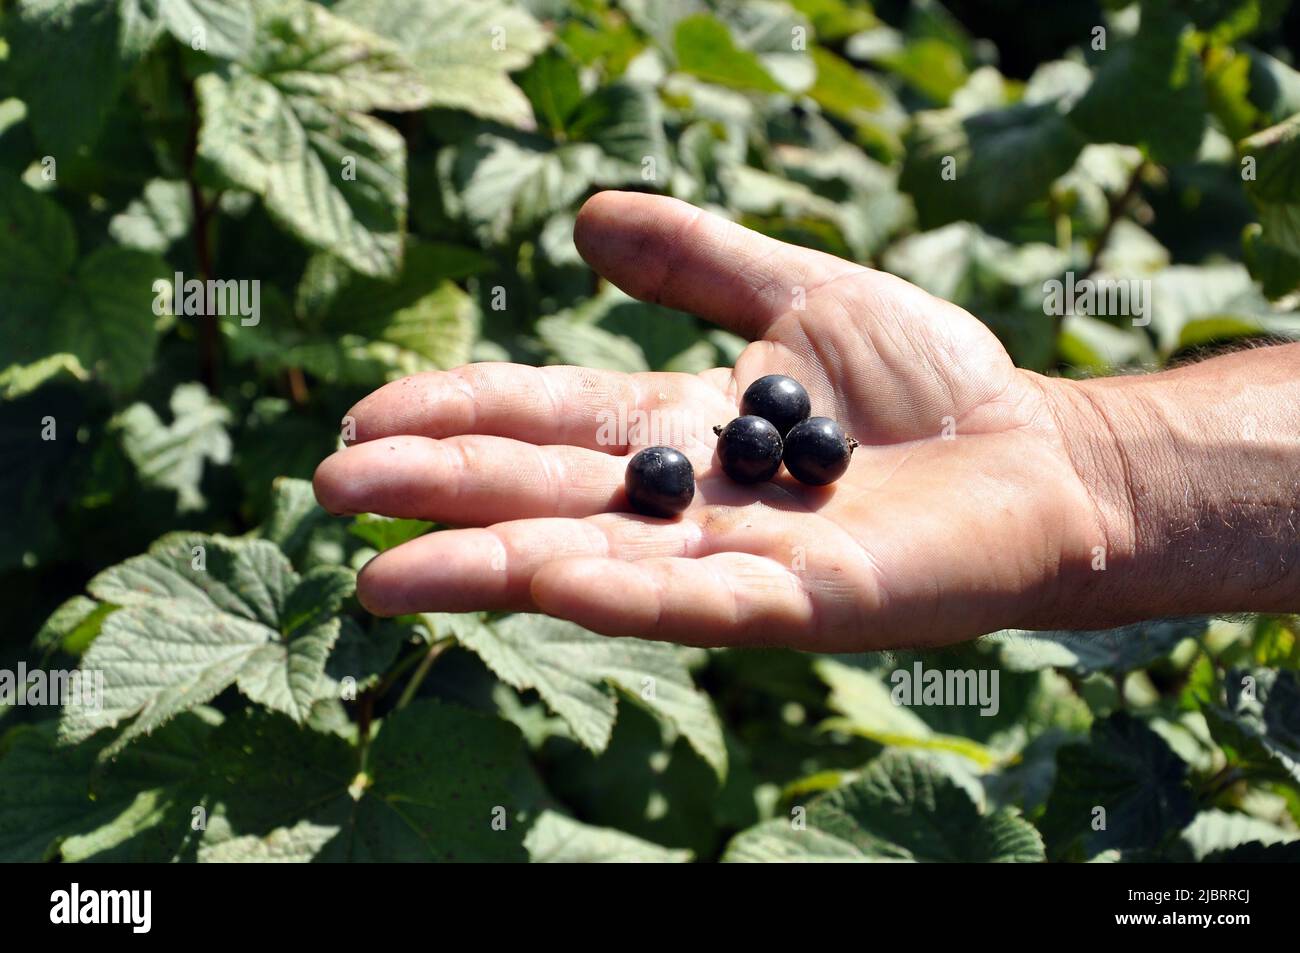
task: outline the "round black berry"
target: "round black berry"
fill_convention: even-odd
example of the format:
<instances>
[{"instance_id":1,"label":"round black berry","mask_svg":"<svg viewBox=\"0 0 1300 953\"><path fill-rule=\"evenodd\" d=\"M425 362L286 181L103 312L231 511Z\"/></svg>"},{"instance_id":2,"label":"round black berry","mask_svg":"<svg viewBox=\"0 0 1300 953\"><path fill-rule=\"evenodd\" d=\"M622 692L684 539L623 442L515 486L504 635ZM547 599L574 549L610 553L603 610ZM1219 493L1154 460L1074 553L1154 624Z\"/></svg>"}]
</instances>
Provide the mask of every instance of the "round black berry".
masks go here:
<instances>
[{"instance_id":1,"label":"round black berry","mask_svg":"<svg viewBox=\"0 0 1300 953\"><path fill-rule=\"evenodd\" d=\"M716 427L714 432L718 434L717 453L724 472L734 481L744 484L756 483L771 479L781 465L783 446L782 438L776 427L766 419L750 415L736 418L724 427Z\"/></svg>"},{"instance_id":2,"label":"round black berry","mask_svg":"<svg viewBox=\"0 0 1300 953\"><path fill-rule=\"evenodd\" d=\"M789 473L802 483L813 485L824 485L834 482L847 470L853 450L859 444L851 437L847 436L839 424L829 418L817 417L805 420L794 426L786 436L783 461Z\"/></svg>"},{"instance_id":3,"label":"round black berry","mask_svg":"<svg viewBox=\"0 0 1300 953\"><path fill-rule=\"evenodd\" d=\"M795 424L809 417L811 410L810 398L804 387L792 378L782 375L767 375L753 382L745 391L740 406L741 416L758 416L772 423L783 438Z\"/></svg>"},{"instance_id":4,"label":"round black berry","mask_svg":"<svg viewBox=\"0 0 1300 953\"><path fill-rule=\"evenodd\" d=\"M636 511L646 515L669 518L685 510L693 499L695 488L694 472L691 463L681 452L669 447L658 446L643 449L634 455L627 466L625 481L626 492L630 503Z\"/></svg>"}]
</instances>

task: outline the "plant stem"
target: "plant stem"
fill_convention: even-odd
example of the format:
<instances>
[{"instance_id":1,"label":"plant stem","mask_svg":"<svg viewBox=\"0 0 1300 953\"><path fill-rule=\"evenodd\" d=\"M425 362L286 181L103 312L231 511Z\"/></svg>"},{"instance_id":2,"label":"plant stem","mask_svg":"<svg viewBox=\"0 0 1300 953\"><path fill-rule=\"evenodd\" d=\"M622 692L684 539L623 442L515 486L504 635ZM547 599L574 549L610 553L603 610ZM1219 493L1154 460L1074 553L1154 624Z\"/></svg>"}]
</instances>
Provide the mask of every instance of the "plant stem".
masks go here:
<instances>
[{"instance_id":1,"label":"plant stem","mask_svg":"<svg viewBox=\"0 0 1300 953\"><path fill-rule=\"evenodd\" d=\"M1122 218L1138 191L1147 168L1147 160L1142 159L1134 169L1123 191L1109 201L1107 219L1097 237L1092 256L1086 271L1083 277L1087 278L1099 269L1101 257L1118 222Z\"/></svg>"},{"instance_id":2,"label":"plant stem","mask_svg":"<svg viewBox=\"0 0 1300 953\"><path fill-rule=\"evenodd\" d=\"M186 173L192 210L195 250L201 279L206 282L212 277L212 259L210 243L209 226L212 207L205 202L196 175L199 127L198 109L193 84L186 85L186 94L191 116L186 149ZM217 316L205 312L200 317L199 335L200 357L200 378L209 392L215 395L218 384L219 352L220 340Z\"/></svg>"},{"instance_id":3,"label":"plant stem","mask_svg":"<svg viewBox=\"0 0 1300 953\"><path fill-rule=\"evenodd\" d=\"M427 675L434 662L455 640L450 636L437 640L431 644L405 688L396 705L396 710L401 710L413 699L424 679Z\"/></svg>"}]
</instances>

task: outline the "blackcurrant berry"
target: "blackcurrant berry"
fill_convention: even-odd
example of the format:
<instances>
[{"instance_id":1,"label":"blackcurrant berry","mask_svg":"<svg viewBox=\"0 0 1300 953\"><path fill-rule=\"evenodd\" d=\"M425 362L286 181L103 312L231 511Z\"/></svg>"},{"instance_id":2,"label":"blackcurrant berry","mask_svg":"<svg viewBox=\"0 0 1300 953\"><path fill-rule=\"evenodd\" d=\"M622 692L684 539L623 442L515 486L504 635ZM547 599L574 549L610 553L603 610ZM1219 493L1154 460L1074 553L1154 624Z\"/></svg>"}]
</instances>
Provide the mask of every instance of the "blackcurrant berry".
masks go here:
<instances>
[{"instance_id":1,"label":"blackcurrant berry","mask_svg":"<svg viewBox=\"0 0 1300 953\"><path fill-rule=\"evenodd\" d=\"M810 397L804 387L792 378L782 375L767 375L753 382L744 392L740 406L741 416L758 416L772 423L783 438L794 425L807 418L811 411Z\"/></svg>"},{"instance_id":2,"label":"blackcurrant berry","mask_svg":"<svg viewBox=\"0 0 1300 953\"><path fill-rule=\"evenodd\" d=\"M669 447L657 446L643 449L634 455L627 466L625 481L626 494L634 510L645 515L670 518L685 510L693 499L695 488L694 472L691 463L681 452Z\"/></svg>"},{"instance_id":3,"label":"blackcurrant berry","mask_svg":"<svg viewBox=\"0 0 1300 953\"><path fill-rule=\"evenodd\" d=\"M808 418L794 426L786 436L783 460L788 471L800 482L811 485L824 485L834 482L847 470L853 450L858 446L858 442L847 435L838 423L826 417Z\"/></svg>"},{"instance_id":4,"label":"blackcurrant berry","mask_svg":"<svg viewBox=\"0 0 1300 953\"><path fill-rule=\"evenodd\" d=\"M717 452L723 470L734 481L745 484L767 481L776 473L781 464L783 445L782 439L776 427L766 419L752 415L738 417L725 426L713 428L718 435Z\"/></svg>"}]
</instances>

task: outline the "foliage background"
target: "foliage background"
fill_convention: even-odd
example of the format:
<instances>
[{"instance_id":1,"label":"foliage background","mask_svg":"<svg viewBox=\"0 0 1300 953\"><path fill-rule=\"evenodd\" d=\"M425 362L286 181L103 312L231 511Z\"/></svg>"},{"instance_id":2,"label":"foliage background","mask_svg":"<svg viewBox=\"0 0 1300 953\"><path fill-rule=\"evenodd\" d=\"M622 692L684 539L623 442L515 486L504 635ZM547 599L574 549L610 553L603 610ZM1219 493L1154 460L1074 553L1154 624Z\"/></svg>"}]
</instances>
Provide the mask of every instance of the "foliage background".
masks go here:
<instances>
[{"instance_id":1,"label":"foliage background","mask_svg":"<svg viewBox=\"0 0 1300 953\"><path fill-rule=\"evenodd\" d=\"M967 307L1000 334L1020 366L1073 376L1168 363L1241 338L1294 332L1300 275L1300 15L1284 0L1143 0L1139 3L892 0L569 0L4 0L0 5L0 301L0 669L85 667L106 673L102 711L0 704L0 859L172 859L1295 859L1300 805L1300 650L1294 618L1160 622L1111 633L1004 633L922 660L927 668L998 673L1001 710L892 705L890 673L917 661L907 654L821 658L779 651L698 651L594 636L570 625L531 616L369 618L352 598L354 571L376 552L432 527L408 521L327 518L304 481L337 443L339 417L366 391L408 373L486 358L691 371L733 361L742 341L599 284L572 247L572 216L587 194L611 186L674 194L767 233L890 270ZM1152 280L1152 323L1043 312L1043 281L1066 273ZM260 281L261 322L153 313L153 282L174 275ZM791 808L806 807L807 830L791 828Z\"/></svg>"}]
</instances>

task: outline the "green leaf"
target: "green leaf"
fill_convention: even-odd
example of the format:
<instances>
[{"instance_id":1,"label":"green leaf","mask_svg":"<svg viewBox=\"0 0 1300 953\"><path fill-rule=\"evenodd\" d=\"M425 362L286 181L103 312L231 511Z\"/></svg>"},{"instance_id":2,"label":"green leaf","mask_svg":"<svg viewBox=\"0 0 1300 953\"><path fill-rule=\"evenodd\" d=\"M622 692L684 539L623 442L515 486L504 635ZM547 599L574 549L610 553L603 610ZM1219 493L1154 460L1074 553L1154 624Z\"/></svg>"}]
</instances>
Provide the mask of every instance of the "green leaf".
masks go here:
<instances>
[{"instance_id":1,"label":"green leaf","mask_svg":"<svg viewBox=\"0 0 1300 953\"><path fill-rule=\"evenodd\" d=\"M455 0L345 0L334 7L337 13L400 44L431 91L429 105L464 110L478 116L523 128L532 128L533 116L529 101L507 74L523 69L548 43L548 34L526 9L505 0L477 0L473 4Z\"/></svg>"},{"instance_id":2,"label":"green leaf","mask_svg":"<svg viewBox=\"0 0 1300 953\"><path fill-rule=\"evenodd\" d=\"M1248 190L1254 199L1260 203L1287 204L1300 203L1300 113L1246 139L1239 145L1242 156L1253 156L1257 162L1255 178L1246 182Z\"/></svg>"},{"instance_id":3,"label":"green leaf","mask_svg":"<svg viewBox=\"0 0 1300 953\"><path fill-rule=\"evenodd\" d=\"M1206 128L1207 104L1197 38L1191 22L1167 0L1146 0L1142 5L1140 27L1135 37L1103 52L1091 86L1069 113L1070 122L1093 142L1112 142L1140 146L1157 162L1170 163L1193 158Z\"/></svg>"},{"instance_id":4,"label":"green leaf","mask_svg":"<svg viewBox=\"0 0 1300 953\"><path fill-rule=\"evenodd\" d=\"M873 858L856 848L852 843L812 827L797 829L793 827L790 820L778 818L764 822L740 832L729 842L722 858L723 863L804 863L821 862L832 863L867 862Z\"/></svg>"},{"instance_id":5,"label":"green leaf","mask_svg":"<svg viewBox=\"0 0 1300 953\"><path fill-rule=\"evenodd\" d=\"M1263 233L1262 226L1252 222L1243 232L1243 256L1252 278L1259 282L1263 293L1271 299L1276 299L1300 287L1300 253L1292 253L1272 243Z\"/></svg>"},{"instance_id":6,"label":"green leaf","mask_svg":"<svg viewBox=\"0 0 1300 953\"><path fill-rule=\"evenodd\" d=\"M228 183L261 196L271 216L308 244L331 252L365 275L394 275L400 267L407 204L404 142L399 132L365 113L371 109L406 110L426 106L430 94L391 44L305 0L268 0L257 5L259 36L274 36L276 42L262 43L227 72L203 74L195 81L202 121L198 154Z\"/></svg>"},{"instance_id":7,"label":"green leaf","mask_svg":"<svg viewBox=\"0 0 1300 953\"><path fill-rule=\"evenodd\" d=\"M1008 808L983 814L964 784L931 759L892 749L871 762L854 781L817 797L806 805L806 829L799 829L789 820L774 821L736 837L723 860L898 860L921 862L1034 862L1043 860L1043 844L1033 827Z\"/></svg>"},{"instance_id":8,"label":"green leaf","mask_svg":"<svg viewBox=\"0 0 1300 953\"><path fill-rule=\"evenodd\" d=\"M470 615L438 615L429 617L436 630L450 629L460 644L475 653L505 682L518 690L535 689L551 710L564 719L579 743L598 754L608 747L617 711L616 697L609 685L623 690L687 740L721 779L726 775L727 757L718 717L708 697L698 690L672 644L634 639L609 639L564 621L537 615L515 614L495 623L485 623Z\"/></svg>"},{"instance_id":9,"label":"green leaf","mask_svg":"<svg viewBox=\"0 0 1300 953\"><path fill-rule=\"evenodd\" d=\"M81 654L98 633L104 619L115 608L78 594L70 598L60 605L49 617L38 632L33 641L34 647L44 650L60 649L73 654Z\"/></svg>"},{"instance_id":10,"label":"green leaf","mask_svg":"<svg viewBox=\"0 0 1300 953\"><path fill-rule=\"evenodd\" d=\"M349 527L349 532L355 536L364 540L380 552L393 548L420 536L432 528L433 524L427 521L408 519L399 519L373 514L360 514L354 519Z\"/></svg>"},{"instance_id":11,"label":"green leaf","mask_svg":"<svg viewBox=\"0 0 1300 953\"><path fill-rule=\"evenodd\" d=\"M59 746L53 723L20 727L6 736L0 748L0 861L44 861L60 854L65 860L99 859L169 862L186 853L192 808L203 801L201 786L194 783L201 772L215 713L187 713L100 771L97 745Z\"/></svg>"},{"instance_id":12,"label":"green leaf","mask_svg":"<svg viewBox=\"0 0 1300 953\"><path fill-rule=\"evenodd\" d=\"M755 54L737 45L731 33L725 25L707 14L697 14L684 18L677 23L674 34L673 45L679 68L708 82L731 88L761 92L782 92L782 87L772 77Z\"/></svg>"},{"instance_id":13,"label":"green leaf","mask_svg":"<svg viewBox=\"0 0 1300 953\"><path fill-rule=\"evenodd\" d=\"M852 35L877 26L879 22L873 13L864 6L842 0L791 0L791 5L811 21L818 39L823 42L831 42L844 39Z\"/></svg>"},{"instance_id":14,"label":"green leaf","mask_svg":"<svg viewBox=\"0 0 1300 953\"><path fill-rule=\"evenodd\" d=\"M286 717L265 713L249 713L229 719L208 750L214 771L213 798L223 805L219 816L211 819L201 858L214 861L246 855L250 841L228 846L234 838L287 839L276 830L307 825L339 831L309 858L316 861L520 861L526 859L522 837L538 794L528 772L518 731L499 719L431 701L419 701L385 718L370 746L364 773L360 773L356 749L339 737L296 728ZM309 859L300 838L293 859Z\"/></svg>"},{"instance_id":15,"label":"green leaf","mask_svg":"<svg viewBox=\"0 0 1300 953\"><path fill-rule=\"evenodd\" d=\"M1197 861L1204 861L1214 852L1229 851L1247 844L1258 844L1262 846L1293 843L1300 839L1300 834L1248 815L1213 809L1201 813L1182 831L1181 838L1191 849Z\"/></svg>"},{"instance_id":16,"label":"green leaf","mask_svg":"<svg viewBox=\"0 0 1300 953\"><path fill-rule=\"evenodd\" d=\"M319 562L336 563L342 561L342 553L332 551L328 541L339 531L340 523L317 504L310 481L279 476L273 483L270 508L266 520L259 531L262 537L277 546L299 568L307 568Z\"/></svg>"},{"instance_id":17,"label":"green leaf","mask_svg":"<svg viewBox=\"0 0 1300 953\"><path fill-rule=\"evenodd\" d=\"M264 836L249 835L231 838L210 847L200 846L197 859L201 863L308 863L315 859L325 846L338 835L340 828L315 824L309 821L303 821L291 827L277 828Z\"/></svg>"},{"instance_id":18,"label":"green leaf","mask_svg":"<svg viewBox=\"0 0 1300 953\"><path fill-rule=\"evenodd\" d=\"M177 507L180 512L203 509L205 501L200 489L206 461L216 465L229 464L231 456L231 443L227 428L230 423L230 414L223 404L212 398L200 383L179 384L172 393L170 404L173 422L165 425L150 406L144 403L134 404L117 416L115 426L120 430L123 448L143 483L176 491L178 500Z\"/></svg>"},{"instance_id":19,"label":"green leaf","mask_svg":"<svg viewBox=\"0 0 1300 953\"><path fill-rule=\"evenodd\" d=\"M1294 670L1250 669L1232 669L1225 675L1226 707L1211 705L1203 709L1213 737L1229 754L1232 762L1243 765L1247 770L1300 783L1300 678Z\"/></svg>"},{"instance_id":20,"label":"green leaf","mask_svg":"<svg viewBox=\"0 0 1300 953\"><path fill-rule=\"evenodd\" d=\"M1169 834L1183 828L1195 814L1194 800L1186 782L1187 766L1158 734L1126 713L1120 712L1093 723L1088 744L1072 744L1059 749L1057 779L1040 824L1052 858L1091 857L1107 849L1154 848Z\"/></svg>"},{"instance_id":21,"label":"green leaf","mask_svg":"<svg viewBox=\"0 0 1300 953\"><path fill-rule=\"evenodd\" d=\"M651 90L625 83L615 83L600 88L584 99L569 118L566 128L571 138L592 143L600 148L605 155L636 167L638 176L644 170L646 159L654 159L656 176L669 167L670 156L658 97Z\"/></svg>"},{"instance_id":22,"label":"green leaf","mask_svg":"<svg viewBox=\"0 0 1300 953\"><path fill-rule=\"evenodd\" d=\"M577 68L562 54L553 48L539 55L518 77L519 86L528 97L536 114L550 132L562 134L567 130L569 117L584 99Z\"/></svg>"},{"instance_id":23,"label":"green leaf","mask_svg":"<svg viewBox=\"0 0 1300 953\"><path fill-rule=\"evenodd\" d=\"M532 863L685 863L692 859L692 851L667 848L613 829L584 824L557 812L548 810L542 813L530 829L525 839L525 845Z\"/></svg>"},{"instance_id":24,"label":"green leaf","mask_svg":"<svg viewBox=\"0 0 1300 953\"><path fill-rule=\"evenodd\" d=\"M1185 340L1206 339L1206 333L1196 333L1193 326L1201 322L1230 320L1240 329L1244 324L1256 332L1295 333L1294 316L1275 310L1263 295L1245 267L1237 262L1200 266L1172 266L1157 273L1152 279L1150 298L1150 327L1155 331L1161 354L1167 355L1180 348ZM1242 332L1237 329L1230 337Z\"/></svg>"},{"instance_id":25,"label":"green leaf","mask_svg":"<svg viewBox=\"0 0 1300 953\"><path fill-rule=\"evenodd\" d=\"M28 391L66 368L76 374L82 367L99 375L115 390L127 391L135 387L148 370L156 345L154 283L171 278L169 268L155 256L124 248L103 245L77 261L76 240L70 219L56 203L13 179L0 175L0 283L9 289L0 311L0 335L6 340L6 357L0 369L7 388L16 394Z\"/></svg>"},{"instance_id":26,"label":"green leaf","mask_svg":"<svg viewBox=\"0 0 1300 953\"><path fill-rule=\"evenodd\" d=\"M894 701L892 692L877 674L828 659L814 662L814 669L831 690L827 704L840 715L823 724L823 728L843 731L871 739L883 745L954 753L963 756L984 769L997 763L997 754L982 745L966 738L941 734L932 730L921 717L905 705Z\"/></svg>"},{"instance_id":27,"label":"green leaf","mask_svg":"<svg viewBox=\"0 0 1300 953\"><path fill-rule=\"evenodd\" d=\"M1070 170L1086 142L1069 126L1054 103L1015 106L968 115L956 110L917 113L913 129L905 141L908 147L899 186L914 198L922 228L931 228L959 220L991 223L1007 219L1035 200L1046 197L1056 179ZM1019 169L1016 175L1006 174L1010 167Z\"/></svg>"},{"instance_id":28,"label":"green leaf","mask_svg":"<svg viewBox=\"0 0 1300 953\"><path fill-rule=\"evenodd\" d=\"M134 0L149 15L155 18L183 45L222 59L236 59L248 53L254 44L254 20L251 0Z\"/></svg>"},{"instance_id":29,"label":"green leaf","mask_svg":"<svg viewBox=\"0 0 1300 953\"><path fill-rule=\"evenodd\" d=\"M39 144L62 160L81 148L95 143L120 93L132 65L152 40L155 30L147 20L135 24L118 9L129 9L129 4L103 0L21 0L6 21L5 33L11 53L7 69L15 94L27 104L31 124ZM76 64L76 68L52 69L51 64Z\"/></svg>"},{"instance_id":30,"label":"green leaf","mask_svg":"<svg viewBox=\"0 0 1300 953\"><path fill-rule=\"evenodd\" d=\"M1167 654L1183 640L1200 638L1207 629L1208 619L1181 619L1140 623L1109 630L1089 631L1047 631L1007 630L986 637L984 641L998 646L1002 664L1014 671L1034 671L1046 668L1057 668L1079 676L1086 676L1095 673L1122 674L1143 668Z\"/></svg>"},{"instance_id":31,"label":"green leaf","mask_svg":"<svg viewBox=\"0 0 1300 953\"><path fill-rule=\"evenodd\" d=\"M220 537L178 533L163 537L148 552L98 574L87 586L93 596L124 608L110 616L82 660L84 669L104 673L103 705L95 709L84 706L66 708L59 730L67 741L78 742L103 729L134 719L105 752L110 755L189 708L206 702L234 683L253 700L305 722L315 701L332 690L324 673L326 659L341 630L335 613L354 585L351 572L341 567L322 567L300 577L277 547L266 540L233 540Z\"/></svg>"},{"instance_id":32,"label":"green leaf","mask_svg":"<svg viewBox=\"0 0 1300 953\"><path fill-rule=\"evenodd\" d=\"M848 62L818 46L814 46L811 55L817 71L816 81L808 94L828 112L847 121L855 123L870 121L874 112L886 104L885 94L867 74L856 69Z\"/></svg>"},{"instance_id":33,"label":"green leaf","mask_svg":"<svg viewBox=\"0 0 1300 953\"><path fill-rule=\"evenodd\" d=\"M533 148L499 136L484 134L470 142L444 152L438 161L445 206L452 215L465 221L484 244L501 244L541 225L549 216L570 206L589 189L603 157L600 148L589 143L573 143L549 150Z\"/></svg>"},{"instance_id":34,"label":"green leaf","mask_svg":"<svg viewBox=\"0 0 1300 953\"><path fill-rule=\"evenodd\" d=\"M622 371L628 373L644 372L650 369L643 351L632 338L614 334L596 325L564 317L551 317L536 321L536 331L554 363Z\"/></svg>"},{"instance_id":35,"label":"green leaf","mask_svg":"<svg viewBox=\"0 0 1300 953\"><path fill-rule=\"evenodd\" d=\"M165 254L173 244L191 232L193 217L193 209L188 184L179 180L151 179L146 184L140 197L131 201L125 210L114 216L109 225L109 234L120 245L158 254Z\"/></svg>"}]
</instances>

